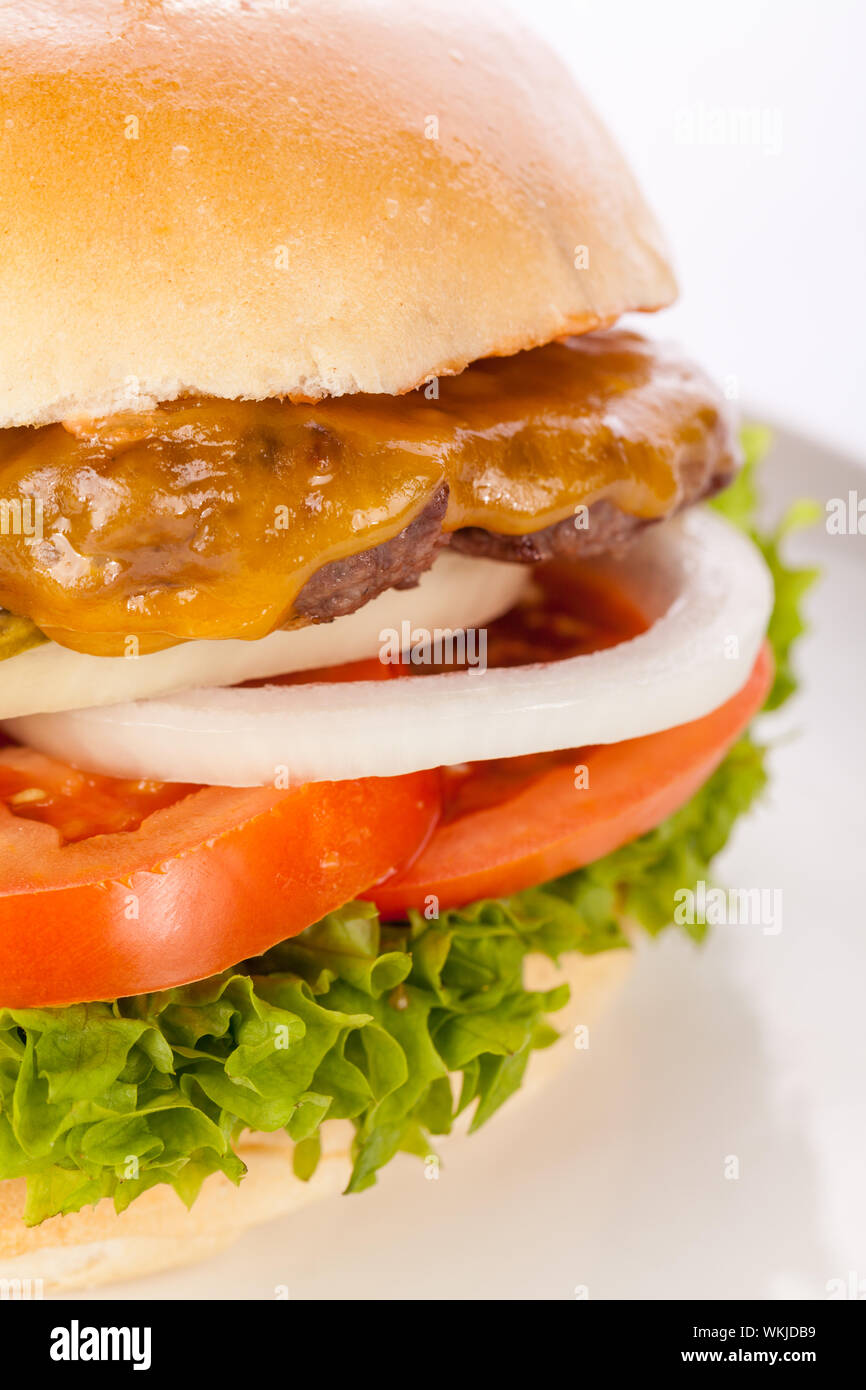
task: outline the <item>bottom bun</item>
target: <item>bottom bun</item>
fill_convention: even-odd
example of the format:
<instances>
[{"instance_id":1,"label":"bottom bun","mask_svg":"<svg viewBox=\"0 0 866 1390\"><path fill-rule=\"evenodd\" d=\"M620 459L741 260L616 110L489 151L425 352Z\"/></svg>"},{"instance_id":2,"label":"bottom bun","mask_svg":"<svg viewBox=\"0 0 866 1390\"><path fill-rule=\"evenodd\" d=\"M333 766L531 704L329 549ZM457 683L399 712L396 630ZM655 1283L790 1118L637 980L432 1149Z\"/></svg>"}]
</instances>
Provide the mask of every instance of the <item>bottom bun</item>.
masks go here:
<instances>
[{"instance_id":1,"label":"bottom bun","mask_svg":"<svg viewBox=\"0 0 866 1390\"><path fill-rule=\"evenodd\" d=\"M0 1286L6 1296L34 1296L132 1279L205 1258L229 1246L249 1227L288 1214L320 1198L340 1193L348 1181L353 1127L349 1121L327 1121L322 1127L322 1159L310 1182L299 1181L292 1172L292 1143L282 1130L275 1134L246 1133L237 1148L249 1171L238 1188L220 1173L208 1178L191 1210L187 1210L170 1187L151 1188L118 1216L109 1198L73 1214L48 1219L36 1227L26 1227L22 1220L25 1192L24 1180L0 1182ZM632 965L632 951L616 950L589 957L569 956L559 968L540 955L527 958L526 987L544 990L565 979L571 986L570 1004L553 1019L565 1035L579 1024L592 1025ZM552 1047L533 1054L523 1087L511 1107L534 1092L572 1056L566 1037Z\"/></svg>"}]
</instances>

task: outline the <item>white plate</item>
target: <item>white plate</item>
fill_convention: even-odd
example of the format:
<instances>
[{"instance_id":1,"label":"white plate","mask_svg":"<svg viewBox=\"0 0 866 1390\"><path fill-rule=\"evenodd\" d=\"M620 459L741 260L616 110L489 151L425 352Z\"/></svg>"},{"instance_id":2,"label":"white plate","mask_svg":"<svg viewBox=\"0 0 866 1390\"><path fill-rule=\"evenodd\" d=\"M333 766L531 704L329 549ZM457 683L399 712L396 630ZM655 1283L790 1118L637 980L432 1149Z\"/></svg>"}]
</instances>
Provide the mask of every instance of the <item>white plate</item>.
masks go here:
<instances>
[{"instance_id":1,"label":"white plate","mask_svg":"<svg viewBox=\"0 0 866 1390\"><path fill-rule=\"evenodd\" d=\"M418 1160L401 1161L365 1196L327 1202L248 1234L238 1246L206 1264L111 1289L114 1298L273 1298L276 1285L288 1286L291 1298L457 1299L573 1299L576 1285L587 1285L590 1298L826 1297L828 1281L858 1279L866 1297L866 1101L864 1079L866 776L863 694L866 683L866 537L830 537L820 525L791 546L798 560L818 560L825 576L810 605L815 628L798 654L806 690L779 718L787 735L773 753L771 794L739 829L718 867L718 878L734 886L783 889L783 930L770 936L757 927L718 927L703 950L671 932L655 945L644 941L631 981L593 1033L593 1044L538 1099L509 1115L507 1107L488 1128L450 1152L439 1182L426 1182ZM773 512L792 498L866 496L866 476L854 463L805 439L780 432L765 474ZM738 1158L740 1178L725 1178L726 1158Z\"/></svg>"}]
</instances>

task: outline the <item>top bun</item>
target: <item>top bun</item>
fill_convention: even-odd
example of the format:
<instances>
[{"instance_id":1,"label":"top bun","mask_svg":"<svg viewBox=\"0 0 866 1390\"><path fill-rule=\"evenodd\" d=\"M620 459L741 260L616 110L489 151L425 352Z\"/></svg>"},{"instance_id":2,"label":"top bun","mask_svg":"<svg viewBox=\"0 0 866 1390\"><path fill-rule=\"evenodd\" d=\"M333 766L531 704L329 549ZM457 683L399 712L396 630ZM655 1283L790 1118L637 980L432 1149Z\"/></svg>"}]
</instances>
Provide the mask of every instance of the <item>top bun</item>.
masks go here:
<instances>
[{"instance_id":1,"label":"top bun","mask_svg":"<svg viewBox=\"0 0 866 1390\"><path fill-rule=\"evenodd\" d=\"M0 8L0 427L153 405L188 392L231 398L312 398L358 391L400 393L487 354L506 354L611 322L624 311L662 307L676 291L656 224L615 146L556 57L493 4L415 0L99 0L11 0Z\"/></svg>"}]
</instances>

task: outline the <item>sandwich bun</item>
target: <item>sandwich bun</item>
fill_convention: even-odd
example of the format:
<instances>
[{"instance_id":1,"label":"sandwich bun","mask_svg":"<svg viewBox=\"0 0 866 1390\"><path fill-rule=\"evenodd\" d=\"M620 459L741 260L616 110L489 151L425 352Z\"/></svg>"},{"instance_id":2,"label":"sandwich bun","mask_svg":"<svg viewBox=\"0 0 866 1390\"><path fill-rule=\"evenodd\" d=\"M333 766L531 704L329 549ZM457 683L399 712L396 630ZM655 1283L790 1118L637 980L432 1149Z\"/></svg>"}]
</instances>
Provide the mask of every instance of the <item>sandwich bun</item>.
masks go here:
<instances>
[{"instance_id":1,"label":"sandwich bun","mask_svg":"<svg viewBox=\"0 0 866 1390\"><path fill-rule=\"evenodd\" d=\"M163 6L148 0L41 0L36 21L30 0L12 0L0 8L0 227L4 233L0 270L0 427L146 408L189 392L227 398L316 398L353 392L402 393L484 355L505 354L608 324L626 311L659 309L676 291L659 232L622 157L556 55L489 0L405 3L401 0L255 0Z\"/></svg>"},{"instance_id":2,"label":"sandwich bun","mask_svg":"<svg viewBox=\"0 0 866 1390\"><path fill-rule=\"evenodd\" d=\"M45 1293L57 1292L134 1279L205 1258L224 1249L251 1227L284 1216L319 1199L340 1194L350 1176L352 1127L349 1121L327 1121L322 1127L323 1154L310 1182L299 1181L292 1172L292 1143L282 1131L272 1135L246 1133L237 1149L249 1170L238 1188L219 1173L207 1179L195 1204L188 1211L169 1187L149 1189L119 1216L109 1199L64 1217L52 1217L35 1228L23 1225L24 1180L0 1183L0 1280L40 1280ZM528 956L525 969L526 988L548 989L565 979L572 989L569 1004L552 1019L563 1035L557 1044L532 1055L523 1088L509 1102L509 1108L524 1103L559 1071L575 1063L567 1036L577 1022L592 1025L632 968L633 952L613 949L594 956L568 955L557 968L546 957ZM447 1162L448 1146L463 1139L458 1132L438 1143ZM469 1118L457 1122L465 1130Z\"/></svg>"}]
</instances>

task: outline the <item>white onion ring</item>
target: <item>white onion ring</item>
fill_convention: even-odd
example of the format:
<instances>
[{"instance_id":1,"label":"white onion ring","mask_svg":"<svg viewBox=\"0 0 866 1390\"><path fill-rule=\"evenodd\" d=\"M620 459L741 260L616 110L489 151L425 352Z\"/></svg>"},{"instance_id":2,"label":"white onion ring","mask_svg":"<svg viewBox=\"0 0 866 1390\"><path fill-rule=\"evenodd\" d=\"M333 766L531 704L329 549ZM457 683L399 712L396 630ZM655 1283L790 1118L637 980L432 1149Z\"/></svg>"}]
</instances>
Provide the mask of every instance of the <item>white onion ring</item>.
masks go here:
<instances>
[{"instance_id":1,"label":"white onion ring","mask_svg":"<svg viewBox=\"0 0 866 1390\"><path fill-rule=\"evenodd\" d=\"M513 607L532 580L530 572L522 566L488 560L481 561L444 550L411 591L388 590L353 613L319 624L277 632L258 640L194 640L135 659L93 656L48 643L0 662L0 719L133 701L205 685L225 685L373 657L379 653L381 630L398 627L407 617L414 627L483 626Z\"/></svg>"},{"instance_id":2,"label":"white onion ring","mask_svg":"<svg viewBox=\"0 0 866 1390\"><path fill-rule=\"evenodd\" d=\"M711 712L745 685L763 639L772 605L772 580L759 552L738 530L703 508L644 533L620 560L601 560L592 567L640 597L645 612L659 617L644 634L607 650L550 663L380 682L195 690L174 697L7 721L7 732L35 748L94 771L128 777L241 786L396 775L434 766L625 740L679 725Z\"/></svg>"}]
</instances>

